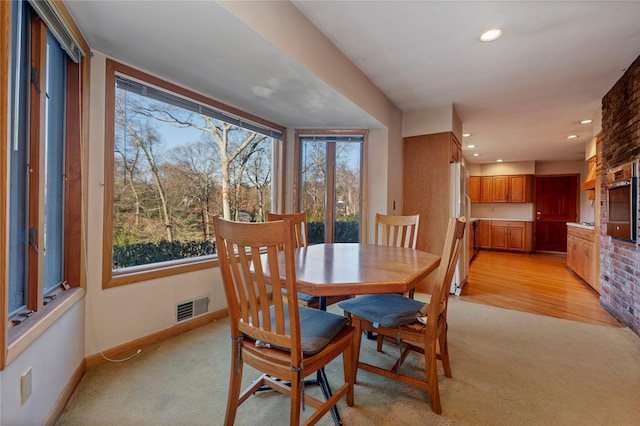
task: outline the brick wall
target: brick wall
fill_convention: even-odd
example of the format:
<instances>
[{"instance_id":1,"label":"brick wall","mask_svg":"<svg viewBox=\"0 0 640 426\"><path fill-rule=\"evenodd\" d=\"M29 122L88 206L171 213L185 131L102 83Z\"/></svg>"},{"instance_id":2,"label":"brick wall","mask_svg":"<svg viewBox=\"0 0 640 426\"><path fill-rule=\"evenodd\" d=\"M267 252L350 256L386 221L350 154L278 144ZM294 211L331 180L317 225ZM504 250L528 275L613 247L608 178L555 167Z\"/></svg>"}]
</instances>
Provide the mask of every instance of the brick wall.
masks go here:
<instances>
[{"instance_id":1,"label":"brick wall","mask_svg":"<svg viewBox=\"0 0 640 426\"><path fill-rule=\"evenodd\" d=\"M603 306L620 321L640 335L640 248L635 244L622 241L606 236L607 210L607 194L603 178L602 197L600 209L601 227L601 293L600 300ZM611 168L633 160L640 157L640 56L635 61L621 78L604 97L602 103L602 169L604 173Z\"/></svg>"}]
</instances>

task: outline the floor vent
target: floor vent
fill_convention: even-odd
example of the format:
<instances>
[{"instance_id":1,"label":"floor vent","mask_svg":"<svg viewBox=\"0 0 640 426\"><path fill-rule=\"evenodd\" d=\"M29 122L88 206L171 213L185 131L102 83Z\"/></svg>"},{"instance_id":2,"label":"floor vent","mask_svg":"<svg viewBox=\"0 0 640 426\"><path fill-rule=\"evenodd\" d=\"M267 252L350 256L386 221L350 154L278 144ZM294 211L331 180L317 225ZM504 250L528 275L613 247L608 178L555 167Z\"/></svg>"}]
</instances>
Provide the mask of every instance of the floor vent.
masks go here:
<instances>
[{"instance_id":1,"label":"floor vent","mask_svg":"<svg viewBox=\"0 0 640 426\"><path fill-rule=\"evenodd\" d=\"M208 296L198 298L183 302L176 305L176 322L180 322L186 320L194 318L209 312L209 304L211 300Z\"/></svg>"}]
</instances>

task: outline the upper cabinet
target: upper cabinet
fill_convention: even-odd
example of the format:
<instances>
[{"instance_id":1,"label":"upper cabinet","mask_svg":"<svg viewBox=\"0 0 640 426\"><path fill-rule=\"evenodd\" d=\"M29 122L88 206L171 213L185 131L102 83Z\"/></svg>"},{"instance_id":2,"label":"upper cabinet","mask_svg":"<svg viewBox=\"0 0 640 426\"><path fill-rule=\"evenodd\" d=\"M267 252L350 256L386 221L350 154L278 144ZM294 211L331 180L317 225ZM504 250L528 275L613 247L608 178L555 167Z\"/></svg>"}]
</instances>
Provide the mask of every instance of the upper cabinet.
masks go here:
<instances>
[{"instance_id":1,"label":"upper cabinet","mask_svg":"<svg viewBox=\"0 0 640 426\"><path fill-rule=\"evenodd\" d=\"M529 203L533 201L533 175L514 175L512 176L471 176L469 180L470 194L471 202L498 203ZM478 188L479 194L474 193L474 188Z\"/></svg>"},{"instance_id":2,"label":"upper cabinet","mask_svg":"<svg viewBox=\"0 0 640 426\"><path fill-rule=\"evenodd\" d=\"M480 186L480 177L478 176L470 176L469 179L469 194L471 202L474 203L480 202L480 195L481 191Z\"/></svg>"},{"instance_id":3,"label":"upper cabinet","mask_svg":"<svg viewBox=\"0 0 640 426\"><path fill-rule=\"evenodd\" d=\"M480 202L493 202L493 176L481 176L480 179Z\"/></svg>"}]
</instances>

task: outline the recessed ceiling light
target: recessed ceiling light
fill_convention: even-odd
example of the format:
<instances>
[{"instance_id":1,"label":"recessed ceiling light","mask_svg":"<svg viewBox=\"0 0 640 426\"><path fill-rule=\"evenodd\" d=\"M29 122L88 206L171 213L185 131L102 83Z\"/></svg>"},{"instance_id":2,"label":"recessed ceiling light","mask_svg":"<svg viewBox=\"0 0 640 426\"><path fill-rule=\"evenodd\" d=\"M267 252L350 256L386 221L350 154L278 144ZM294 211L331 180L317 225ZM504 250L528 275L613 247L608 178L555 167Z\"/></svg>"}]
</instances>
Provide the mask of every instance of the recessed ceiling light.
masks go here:
<instances>
[{"instance_id":1,"label":"recessed ceiling light","mask_svg":"<svg viewBox=\"0 0 640 426\"><path fill-rule=\"evenodd\" d=\"M567 136L567 139L573 139L578 138L578 136L574 134Z\"/></svg>"},{"instance_id":2,"label":"recessed ceiling light","mask_svg":"<svg viewBox=\"0 0 640 426\"><path fill-rule=\"evenodd\" d=\"M586 119L581 121L580 120L580 124L588 124L592 123L592 120L590 119Z\"/></svg>"},{"instance_id":3,"label":"recessed ceiling light","mask_svg":"<svg viewBox=\"0 0 640 426\"><path fill-rule=\"evenodd\" d=\"M469 133L465 133L461 136L466 137L468 137L472 135Z\"/></svg>"},{"instance_id":4,"label":"recessed ceiling light","mask_svg":"<svg viewBox=\"0 0 640 426\"><path fill-rule=\"evenodd\" d=\"M471 149L475 148L475 145L471 144L466 146L468 147L467 148Z\"/></svg>"},{"instance_id":5,"label":"recessed ceiling light","mask_svg":"<svg viewBox=\"0 0 640 426\"><path fill-rule=\"evenodd\" d=\"M500 29L492 29L485 32L480 36L480 40L484 42L488 42L493 41L501 37L503 33Z\"/></svg>"},{"instance_id":6,"label":"recessed ceiling light","mask_svg":"<svg viewBox=\"0 0 640 426\"><path fill-rule=\"evenodd\" d=\"M498 159L498 160L495 161L499 163L503 162L503 160L502 159Z\"/></svg>"},{"instance_id":7,"label":"recessed ceiling light","mask_svg":"<svg viewBox=\"0 0 640 426\"><path fill-rule=\"evenodd\" d=\"M474 153L473 156L475 157L477 157L481 154L477 153Z\"/></svg>"}]
</instances>

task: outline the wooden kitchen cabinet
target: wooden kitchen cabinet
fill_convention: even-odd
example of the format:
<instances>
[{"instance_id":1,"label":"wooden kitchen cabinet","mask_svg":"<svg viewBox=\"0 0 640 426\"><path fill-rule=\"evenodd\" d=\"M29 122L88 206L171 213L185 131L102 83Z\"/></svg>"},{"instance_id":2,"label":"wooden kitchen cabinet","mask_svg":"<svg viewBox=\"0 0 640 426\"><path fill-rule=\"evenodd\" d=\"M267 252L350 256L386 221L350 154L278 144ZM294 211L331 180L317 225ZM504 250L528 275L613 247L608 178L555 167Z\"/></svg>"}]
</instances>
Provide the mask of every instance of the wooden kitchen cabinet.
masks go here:
<instances>
[{"instance_id":1,"label":"wooden kitchen cabinet","mask_svg":"<svg viewBox=\"0 0 640 426\"><path fill-rule=\"evenodd\" d=\"M509 176L493 176L493 181L492 202L509 202Z\"/></svg>"},{"instance_id":2,"label":"wooden kitchen cabinet","mask_svg":"<svg viewBox=\"0 0 640 426\"><path fill-rule=\"evenodd\" d=\"M527 203L533 201L533 175L517 175L515 176L509 176L508 183L508 192L509 202L514 203Z\"/></svg>"},{"instance_id":3,"label":"wooden kitchen cabinet","mask_svg":"<svg viewBox=\"0 0 640 426\"><path fill-rule=\"evenodd\" d=\"M533 175L516 175L508 176L480 176L480 187L479 202L490 203L529 203L533 201Z\"/></svg>"},{"instance_id":4,"label":"wooden kitchen cabinet","mask_svg":"<svg viewBox=\"0 0 640 426\"><path fill-rule=\"evenodd\" d=\"M469 179L469 192L470 200L473 204L474 203L480 202L480 176L470 176Z\"/></svg>"},{"instance_id":5,"label":"wooden kitchen cabinet","mask_svg":"<svg viewBox=\"0 0 640 426\"><path fill-rule=\"evenodd\" d=\"M421 214L418 234L417 249L433 253L440 253L444 244L450 214L451 192L451 161L456 155L454 145L459 145L451 132L444 132L433 134L407 137L403 139L403 189L402 193L403 205L402 215ZM416 291L430 293L435 285L436 274L431 274L424 280L416 285Z\"/></svg>"},{"instance_id":6,"label":"wooden kitchen cabinet","mask_svg":"<svg viewBox=\"0 0 640 426\"><path fill-rule=\"evenodd\" d=\"M450 134L450 136L451 162L456 163L462 162L462 151L461 144L453 134Z\"/></svg>"},{"instance_id":7,"label":"wooden kitchen cabinet","mask_svg":"<svg viewBox=\"0 0 640 426\"><path fill-rule=\"evenodd\" d=\"M492 244L491 240L492 236L492 224L490 220L478 220L477 230L478 234L476 238L478 242L478 248L491 249Z\"/></svg>"},{"instance_id":8,"label":"wooden kitchen cabinet","mask_svg":"<svg viewBox=\"0 0 640 426\"><path fill-rule=\"evenodd\" d=\"M467 224L468 241L468 258L470 262L474 258L476 245L475 240L477 221L468 221Z\"/></svg>"},{"instance_id":9,"label":"wooden kitchen cabinet","mask_svg":"<svg viewBox=\"0 0 640 426\"><path fill-rule=\"evenodd\" d=\"M572 226L568 226L567 231L567 265L571 270L588 284L598 291L600 290L594 285L595 281L595 261L596 257L595 246L595 230L580 228Z\"/></svg>"},{"instance_id":10,"label":"wooden kitchen cabinet","mask_svg":"<svg viewBox=\"0 0 640 426\"><path fill-rule=\"evenodd\" d=\"M480 202L486 203L487 202L493 202L493 176L481 176L480 179Z\"/></svg>"},{"instance_id":11,"label":"wooden kitchen cabinet","mask_svg":"<svg viewBox=\"0 0 640 426\"><path fill-rule=\"evenodd\" d=\"M518 221L491 221L491 249L523 252L528 252L532 251L532 222Z\"/></svg>"}]
</instances>

